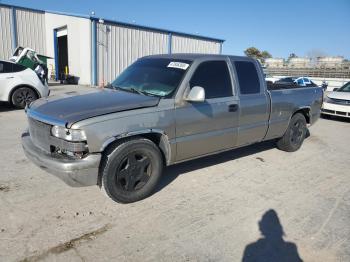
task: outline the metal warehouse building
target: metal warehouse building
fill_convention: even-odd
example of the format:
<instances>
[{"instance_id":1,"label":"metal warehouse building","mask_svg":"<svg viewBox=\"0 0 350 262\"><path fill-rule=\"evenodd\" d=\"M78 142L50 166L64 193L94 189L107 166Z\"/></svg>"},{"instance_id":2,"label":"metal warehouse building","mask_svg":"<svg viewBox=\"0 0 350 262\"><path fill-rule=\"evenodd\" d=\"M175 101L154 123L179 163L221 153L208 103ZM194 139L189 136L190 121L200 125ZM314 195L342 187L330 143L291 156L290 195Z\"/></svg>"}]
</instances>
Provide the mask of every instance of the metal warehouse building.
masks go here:
<instances>
[{"instance_id":1,"label":"metal warehouse building","mask_svg":"<svg viewBox=\"0 0 350 262\"><path fill-rule=\"evenodd\" d=\"M224 40L162 29L97 18L97 17L38 10L15 6L0 4L0 59L9 59L17 46L29 47L41 54L53 57L47 65L54 73L57 80L60 72L64 72L67 65L70 74L77 76L80 84L86 84L97 85L111 81L125 68L139 57L153 54L176 53L208 53L217 54L221 52Z\"/></svg>"}]
</instances>

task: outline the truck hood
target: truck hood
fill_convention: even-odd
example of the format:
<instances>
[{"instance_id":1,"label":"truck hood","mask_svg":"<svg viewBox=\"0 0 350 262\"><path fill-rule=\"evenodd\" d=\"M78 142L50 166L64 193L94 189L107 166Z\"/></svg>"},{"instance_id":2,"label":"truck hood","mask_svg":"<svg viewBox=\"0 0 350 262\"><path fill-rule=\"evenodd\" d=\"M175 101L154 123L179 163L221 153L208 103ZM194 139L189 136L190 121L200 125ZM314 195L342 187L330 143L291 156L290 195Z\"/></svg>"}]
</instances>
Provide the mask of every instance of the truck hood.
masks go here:
<instances>
[{"instance_id":1,"label":"truck hood","mask_svg":"<svg viewBox=\"0 0 350 262\"><path fill-rule=\"evenodd\" d=\"M56 96L40 99L31 104L27 113L44 122L59 124L63 124L68 127L77 122L86 119L106 114L130 110L149 107L153 107L158 105L159 101L159 97L153 97L121 91L109 89L97 89L81 92L71 92Z\"/></svg>"},{"instance_id":2,"label":"truck hood","mask_svg":"<svg viewBox=\"0 0 350 262\"><path fill-rule=\"evenodd\" d=\"M335 92L331 92L326 95L330 98L336 99L349 100L350 100L350 92L343 92L333 91Z\"/></svg>"}]
</instances>

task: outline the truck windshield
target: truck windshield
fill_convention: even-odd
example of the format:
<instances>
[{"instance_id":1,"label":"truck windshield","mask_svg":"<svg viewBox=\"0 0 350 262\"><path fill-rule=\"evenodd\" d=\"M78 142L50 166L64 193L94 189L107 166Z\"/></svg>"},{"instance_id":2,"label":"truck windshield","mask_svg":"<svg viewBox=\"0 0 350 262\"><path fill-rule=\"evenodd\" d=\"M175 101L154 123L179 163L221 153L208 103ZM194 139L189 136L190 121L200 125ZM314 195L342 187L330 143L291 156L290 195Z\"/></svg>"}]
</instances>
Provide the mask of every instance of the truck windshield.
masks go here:
<instances>
[{"instance_id":1,"label":"truck windshield","mask_svg":"<svg viewBox=\"0 0 350 262\"><path fill-rule=\"evenodd\" d=\"M174 59L160 58L145 58L137 61L130 66L117 77L111 84L112 87L127 91L134 92L146 95L165 97L171 96L177 88L189 67L192 61Z\"/></svg>"}]
</instances>

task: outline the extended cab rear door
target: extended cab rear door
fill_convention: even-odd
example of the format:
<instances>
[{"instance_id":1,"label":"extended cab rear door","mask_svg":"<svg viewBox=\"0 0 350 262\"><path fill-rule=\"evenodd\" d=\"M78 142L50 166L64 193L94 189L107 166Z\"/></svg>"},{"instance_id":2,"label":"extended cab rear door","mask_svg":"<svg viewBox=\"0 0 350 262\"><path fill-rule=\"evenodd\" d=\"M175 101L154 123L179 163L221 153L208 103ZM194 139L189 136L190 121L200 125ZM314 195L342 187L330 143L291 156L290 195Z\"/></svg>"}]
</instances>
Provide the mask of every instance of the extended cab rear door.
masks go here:
<instances>
[{"instance_id":1,"label":"extended cab rear door","mask_svg":"<svg viewBox=\"0 0 350 262\"><path fill-rule=\"evenodd\" d=\"M223 150L236 146L238 119L238 97L233 87L232 70L228 58L223 56L211 59L199 60L195 60L184 80L184 92L179 92L180 97L176 103L176 136L177 152L176 161L180 161ZM201 102L190 102L185 100L186 95L193 86L200 86L204 88L205 92L205 101Z\"/></svg>"},{"instance_id":2,"label":"extended cab rear door","mask_svg":"<svg viewBox=\"0 0 350 262\"><path fill-rule=\"evenodd\" d=\"M241 146L261 141L265 136L268 128L268 124L270 108L270 99L266 89L265 80L263 76L261 68L257 61L249 58L239 57L240 58L232 57L230 59L233 67L235 70L236 81L238 85L239 103L239 122L237 146Z\"/></svg>"}]
</instances>

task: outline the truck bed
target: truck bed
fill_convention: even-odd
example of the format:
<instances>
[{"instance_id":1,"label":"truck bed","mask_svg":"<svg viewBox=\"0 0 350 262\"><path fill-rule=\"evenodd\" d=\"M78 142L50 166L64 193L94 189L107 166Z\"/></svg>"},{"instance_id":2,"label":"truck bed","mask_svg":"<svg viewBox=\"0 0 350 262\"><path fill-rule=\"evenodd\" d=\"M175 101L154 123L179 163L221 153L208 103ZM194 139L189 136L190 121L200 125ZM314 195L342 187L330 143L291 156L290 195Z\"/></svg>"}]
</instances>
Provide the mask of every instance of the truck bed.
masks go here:
<instances>
[{"instance_id":1,"label":"truck bed","mask_svg":"<svg viewBox=\"0 0 350 262\"><path fill-rule=\"evenodd\" d=\"M271 102L269 125L269 128L265 140L276 138L281 136L286 129L289 123L291 116L291 112L295 112L299 108L309 111L309 119L307 119L308 123L311 124L315 122L318 118L320 114L320 109L322 104L323 92L322 88L318 87L298 87L292 88L291 86L288 88L282 88L278 89L268 90Z\"/></svg>"}]
</instances>

